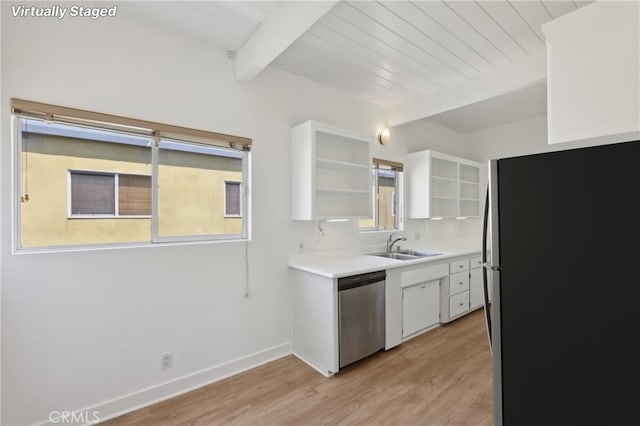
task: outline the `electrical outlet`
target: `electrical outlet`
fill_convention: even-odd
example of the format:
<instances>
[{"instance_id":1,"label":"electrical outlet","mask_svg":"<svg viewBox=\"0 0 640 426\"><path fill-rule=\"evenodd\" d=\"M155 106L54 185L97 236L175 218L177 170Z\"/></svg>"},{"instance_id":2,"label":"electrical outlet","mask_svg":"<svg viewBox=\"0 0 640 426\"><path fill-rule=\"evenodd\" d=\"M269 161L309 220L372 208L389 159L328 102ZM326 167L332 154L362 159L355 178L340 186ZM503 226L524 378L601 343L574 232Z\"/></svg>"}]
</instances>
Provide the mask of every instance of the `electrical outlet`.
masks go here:
<instances>
[{"instance_id":1,"label":"electrical outlet","mask_svg":"<svg viewBox=\"0 0 640 426\"><path fill-rule=\"evenodd\" d=\"M420 240L421 236L422 235L418 232L416 232L415 235L415 240Z\"/></svg>"},{"instance_id":2,"label":"electrical outlet","mask_svg":"<svg viewBox=\"0 0 640 426\"><path fill-rule=\"evenodd\" d=\"M161 354L161 370L163 370L171 368L172 362L172 354L171 352L168 352Z\"/></svg>"}]
</instances>

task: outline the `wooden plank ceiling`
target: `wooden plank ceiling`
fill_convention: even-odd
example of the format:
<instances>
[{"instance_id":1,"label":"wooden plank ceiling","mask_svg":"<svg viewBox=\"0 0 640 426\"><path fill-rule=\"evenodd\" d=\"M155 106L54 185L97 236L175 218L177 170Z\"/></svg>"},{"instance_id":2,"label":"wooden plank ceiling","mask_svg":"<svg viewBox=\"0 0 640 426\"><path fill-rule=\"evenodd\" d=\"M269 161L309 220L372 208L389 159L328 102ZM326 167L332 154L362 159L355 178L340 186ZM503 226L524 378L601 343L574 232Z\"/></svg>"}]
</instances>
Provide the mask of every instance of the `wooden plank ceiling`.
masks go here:
<instances>
[{"instance_id":1,"label":"wooden plank ceiling","mask_svg":"<svg viewBox=\"0 0 640 426\"><path fill-rule=\"evenodd\" d=\"M590 1L538 0L465 1L457 0L422 0L418 1L340 1L272 62L272 66L347 92L380 105L391 108L428 95L433 92L485 74L505 65L517 63L544 51L545 40L541 30L542 24L586 5ZM261 23L285 2L247 1L195 2L131 2L124 5L135 14L143 15L178 30L189 33L228 51L237 52L259 28ZM498 100L481 102L452 112L439 114L434 118L442 124L460 131L472 131L484 123L501 121L496 118L487 119L498 113L513 120L514 111L523 111L524 116L544 112L545 94L543 84L502 96Z\"/></svg>"}]
</instances>

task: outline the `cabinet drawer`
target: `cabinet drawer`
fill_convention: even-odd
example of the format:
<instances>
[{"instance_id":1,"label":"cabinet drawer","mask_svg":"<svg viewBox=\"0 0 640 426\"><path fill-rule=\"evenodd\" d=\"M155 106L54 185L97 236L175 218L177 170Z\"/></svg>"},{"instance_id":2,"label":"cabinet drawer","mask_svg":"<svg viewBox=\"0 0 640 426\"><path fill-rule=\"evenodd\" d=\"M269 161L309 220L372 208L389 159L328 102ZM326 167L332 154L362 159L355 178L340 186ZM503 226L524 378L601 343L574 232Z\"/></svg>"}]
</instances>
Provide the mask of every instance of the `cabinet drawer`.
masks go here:
<instances>
[{"instance_id":1,"label":"cabinet drawer","mask_svg":"<svg viewBox=\"0 0 640 426\"><path fill-rule=\"evenodd\" d=\"M458 272L465 271L469 269L469 260L467 257L466 259L458 260L459 261L450 262L450 273L453 274Z\"/></svg>"},{"instance_id":2,"label":"cabinet drawer","mask_svg":"<svg viewBox=\"0 0 640 426\"><path fill-rule=\"evenodd\" d=\"M471 257L470 262L470 268L473 269L482 267L482 258L481 256L477 256L475 257Z\"/></svg>"},{"instance_id":3,"label":"cabinet drawer","mask_svg":"<svg viewBox=\"0 0 640 426\"><path fill-rule=\"evenodd\" d=\"M458 293L469 290L469 272L461 272L450 275L450 283L449 285L450 295L458 294Z\"/></svg>"},{"instance_id":4,"label":"cabinet drawer","mask_svg":"<svg viewBox=\"0 0 640 426\"><path fill-rule=\"evenodd\" d=\"M469 291L464 291L466 292L460 293L450 297L449 316L454 317L465 312L469 310Z\"/></svg>"}]
</instances>

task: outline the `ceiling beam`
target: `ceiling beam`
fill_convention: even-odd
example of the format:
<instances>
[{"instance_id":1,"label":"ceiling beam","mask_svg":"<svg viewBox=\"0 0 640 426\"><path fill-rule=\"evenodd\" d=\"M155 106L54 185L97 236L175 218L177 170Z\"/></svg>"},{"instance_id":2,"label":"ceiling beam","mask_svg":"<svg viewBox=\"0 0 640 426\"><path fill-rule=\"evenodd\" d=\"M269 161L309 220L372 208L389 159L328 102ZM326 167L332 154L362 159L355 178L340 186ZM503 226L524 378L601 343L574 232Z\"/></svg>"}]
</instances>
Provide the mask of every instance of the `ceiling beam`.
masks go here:
<instances>
[{"instance_id":1,"label":"ceiling beam","mask_svg":"<svg viewBox=\"0 0 640 426\"><path fill-rule=\"evenodd\" d=\"M409 102L392 107L388 109L388 126L396 126L472 104L546 81L546 52L543 48L542 51L518 62L499 67L489 72L481 74L450 86L443 87Z\"/></svg>"},{"instance_id":2,"label":"ceiling beam","mask_svg":"<svg viewBox=\"0 0 640 426\"><path fill-rule=\"evenodd\" d=\"M284 2L266 17L258 28L242 47L235 54L235 76L237 81L248 82L264 69L333 7L338 1L321 1L317 2Z\"/></svg>"}]
</instances>

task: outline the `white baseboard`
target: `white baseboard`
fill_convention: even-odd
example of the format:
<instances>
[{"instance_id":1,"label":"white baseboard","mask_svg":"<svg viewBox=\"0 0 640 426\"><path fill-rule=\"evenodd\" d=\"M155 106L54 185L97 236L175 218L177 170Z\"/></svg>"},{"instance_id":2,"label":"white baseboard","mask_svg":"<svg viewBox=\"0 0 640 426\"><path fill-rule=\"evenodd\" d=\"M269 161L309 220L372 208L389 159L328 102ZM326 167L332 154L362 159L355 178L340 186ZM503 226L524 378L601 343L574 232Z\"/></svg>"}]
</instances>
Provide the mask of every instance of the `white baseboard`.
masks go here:
<instances>
[{"instance_id":1,"label":"white baseboard","mask_svg":"<svg viewBox=\"0 0 640 426\"><path fill-rule=\"evenodd\" d=\"M292 354L292 343L288 342L221 364L208 368L153 386L73 412L77 413L97 413L100 421L111 419L196 389L283 357ZM40 424L47 425L60 425L48 419ZM87 416L91 422L92 414Z\"/></svg>"},{"instance_id":2,"label":"white baseboard","mask_svg":"<svg viewBox=\"0 0 640 426\"><path fill-rule=\"evenodd\" d=\"M309 357L302 353L293 350L293 355L326 377L330 377L334 374L327 368L313 361L311 357Z\"/></svg>"}]
</instances>

